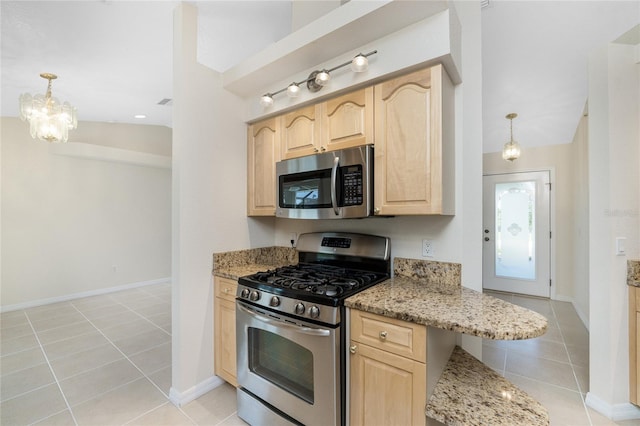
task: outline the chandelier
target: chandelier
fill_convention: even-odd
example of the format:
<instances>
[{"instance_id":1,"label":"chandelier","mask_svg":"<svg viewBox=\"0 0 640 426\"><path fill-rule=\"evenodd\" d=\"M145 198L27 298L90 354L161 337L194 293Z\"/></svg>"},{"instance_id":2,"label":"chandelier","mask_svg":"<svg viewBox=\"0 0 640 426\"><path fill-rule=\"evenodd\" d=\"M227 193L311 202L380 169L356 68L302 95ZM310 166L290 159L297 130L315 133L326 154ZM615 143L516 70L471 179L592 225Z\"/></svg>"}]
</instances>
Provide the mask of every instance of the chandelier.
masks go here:
<instances>
[{"instance_id":1,"label":"chandelier","mask_svg":"<svg viewBox=\"0 0 640 426\"><path fill-rule=\"evenodd\" d=\"M510 132L511 136L510 141L505 144L502 153L502 159L513 162L515 160L519 158L521 153L520 146L517 142L513 140L513 135L512 120L517 117L517 113L508 113L505 118L510 119Z\"/></svg>"},{"instance_id":2,"label":"chandelier","mask_svg":"<svg viewBox=\"0 0 640 426\"><path fill-rule=\"evenodd\" d=\"M45 95L40 94L33 96L27 93L23 94L19 97L20 109L20 120L29 122L31 136L47 142L68 142L68 130L77 128L76 108L71 106L68 102L61 104L59 100L51 95L52 80L57 79L56 74L42 73L41 77L48 80L48 87Z\"/></svg>"}]
</instances>

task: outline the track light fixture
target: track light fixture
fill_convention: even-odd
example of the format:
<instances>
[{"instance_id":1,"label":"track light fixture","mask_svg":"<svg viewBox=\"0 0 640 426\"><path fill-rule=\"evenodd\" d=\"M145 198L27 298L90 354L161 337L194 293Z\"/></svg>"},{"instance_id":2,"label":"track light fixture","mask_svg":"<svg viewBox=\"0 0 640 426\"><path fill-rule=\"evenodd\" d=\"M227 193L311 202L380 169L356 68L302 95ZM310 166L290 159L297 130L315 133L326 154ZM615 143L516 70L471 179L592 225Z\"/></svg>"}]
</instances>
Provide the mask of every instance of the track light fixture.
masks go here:
<instances>
[{"instance_id":1,"label":"track light fixture","mask_svg":"<svg viewBox=\"0 0 640 426\"><path fill-rule=\"evenodd\" d=\"M267 108L273 105L274 101L273 97L285 91L289 97L294 98L299 95L301 85L306 84L307 89L313 93L317 92L330 82L331 78L331 73L350 64L353 72L365 72L368 68L368 57L377 53L377 49L373 51L365 54L360 53L354 57L351 61L346 62L332 68L313 71L307 78L298 82L293 82L287 87L274 92L264 94L260 99L260 103L263 107Z\"/></svg>"}]
</instances>

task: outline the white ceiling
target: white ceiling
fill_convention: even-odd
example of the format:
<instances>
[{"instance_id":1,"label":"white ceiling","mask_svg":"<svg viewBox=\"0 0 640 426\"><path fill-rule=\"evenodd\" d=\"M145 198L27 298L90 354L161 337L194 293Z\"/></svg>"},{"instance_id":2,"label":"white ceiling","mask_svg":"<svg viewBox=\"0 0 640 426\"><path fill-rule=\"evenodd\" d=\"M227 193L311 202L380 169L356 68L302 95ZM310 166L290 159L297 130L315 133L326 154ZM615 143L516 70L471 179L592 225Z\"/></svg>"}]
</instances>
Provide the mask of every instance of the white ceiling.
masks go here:
<instances>
[{"instance_id":1,"label":"white ceiling","mask_svg":"<svg viewBox=\"0 0 640 426\"><path fill-rule=\"evenodd\" d=\"M1 26L1 95L0 112L2 116L18 116L17 99L21 93L45 93L46 81L38 76L41 72L52 72L60 76L53 84L53 95L78 107L79 120L151 124L171 126L171 107L157 105L163 98L172 98L172 29L174 1L4 1L0 2ZM493 1L482 10L483 38L483 100L484 152L497 152L508 139L508 121L503 117L511 111L520 115L514 122L514 138L526 147L571 142L587 97L587 55L595 46L614 40L640 21L640 6L638 1ZM224 71L288 34L291 29L291 3L284 1L196 1L199 9L199 60L219 71ZM147 114L146 120L133 119L134 114Z\"/></svg>"}]
</instances>

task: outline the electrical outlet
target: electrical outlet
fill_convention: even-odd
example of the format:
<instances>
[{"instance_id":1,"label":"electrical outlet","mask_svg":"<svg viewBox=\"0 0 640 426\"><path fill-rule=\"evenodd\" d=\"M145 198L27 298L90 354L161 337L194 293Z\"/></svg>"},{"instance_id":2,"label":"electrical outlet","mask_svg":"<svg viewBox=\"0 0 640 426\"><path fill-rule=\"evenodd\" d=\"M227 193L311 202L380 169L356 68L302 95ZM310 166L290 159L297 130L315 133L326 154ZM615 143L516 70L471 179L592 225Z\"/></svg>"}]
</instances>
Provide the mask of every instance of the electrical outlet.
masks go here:
<instances>
[{"instance_id":1,"label":"electrical outlet","mask_svg":"<svg viewBox=\"0 0 640 426\"><path fill-rule=\"evenodd\" d=\"M297 233L293 232L291 233L290 234L290 243L292 248L296 246L297 238Z\"/></svg>"},{"instance_id":2,"label":"electrical outlet","mask_svg":"<svg viewBox=\"0 0 640 426\"><path fill-rule=\"evenodd\" d=\"M422 241L422 256L425 257L434 257L435 253L435 249L434 244L432 240L424 239Z\"/></svg>"}]
</instances>

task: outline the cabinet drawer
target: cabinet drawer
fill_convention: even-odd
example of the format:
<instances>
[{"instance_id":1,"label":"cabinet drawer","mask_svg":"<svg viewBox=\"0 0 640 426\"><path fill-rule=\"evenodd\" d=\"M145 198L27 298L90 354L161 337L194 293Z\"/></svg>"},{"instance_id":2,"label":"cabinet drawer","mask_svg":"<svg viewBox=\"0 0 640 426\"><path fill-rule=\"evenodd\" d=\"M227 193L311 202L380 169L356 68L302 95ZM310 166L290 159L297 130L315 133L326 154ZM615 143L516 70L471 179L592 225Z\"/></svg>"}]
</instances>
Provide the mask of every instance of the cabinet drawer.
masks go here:
<instances>
[{"instance_id":1,"label":"cabinet drawer","mask_svg":"<svg viewBox=\"0 0 640 426\"><path fill-rule=\"evenodd\" d=\"M426 357L426 336L427 330L426 326L399 320L356 310L351 310L351 339L371 346L377 348L422 362L427 362Z\"/></svg>"},{"instance_id":2,"label":"cabinet drawer","mask_svg":"<svg viewBox=\"0 0 640 426\"><path fill-rule=\"evenodd\" d=\"M636 312L640 312L640 288L634 288L635 296L635 302Z\"/></svg>"},{"instance_id":3,"label":"cabinet drawer","mask_svg":"<svg viewBox=\"0 0 640 426\"><path fill-rule=\"evenodd\" d=\"M215 277L214 280L215 293L215 297L219 297L230 301L234 301L236 296L237 286L237 281L230 279L219 277Z\"/></svg>"}]
</instances>

